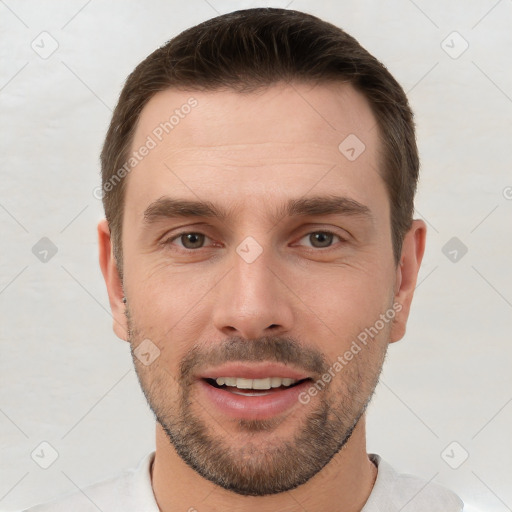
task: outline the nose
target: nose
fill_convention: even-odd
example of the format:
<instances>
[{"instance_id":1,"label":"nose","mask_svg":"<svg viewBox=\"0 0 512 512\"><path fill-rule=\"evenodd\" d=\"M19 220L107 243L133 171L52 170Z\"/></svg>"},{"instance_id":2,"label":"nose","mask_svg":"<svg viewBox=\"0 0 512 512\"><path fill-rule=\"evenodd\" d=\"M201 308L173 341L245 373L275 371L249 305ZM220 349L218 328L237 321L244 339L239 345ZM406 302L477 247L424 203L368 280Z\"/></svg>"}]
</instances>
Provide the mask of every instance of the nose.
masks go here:
<instances>
[{"instance_id":1,"label":"nose","mask_svg":"<svg viewBox=\"0 0 512 512\"><path fill-rule=\"evenodd\" d=\"M291 330L293 323L293 294L288 287L286 276L280 274L278 265L272 264L270 255L264 251L257 259L249 263L235 252L231 260L232 265L229 271L217 286L213 316L214 326L225 335L230 336L235 335L249 339L253 339L263 336L283 334Z\"/></svg>"}]
</instances>

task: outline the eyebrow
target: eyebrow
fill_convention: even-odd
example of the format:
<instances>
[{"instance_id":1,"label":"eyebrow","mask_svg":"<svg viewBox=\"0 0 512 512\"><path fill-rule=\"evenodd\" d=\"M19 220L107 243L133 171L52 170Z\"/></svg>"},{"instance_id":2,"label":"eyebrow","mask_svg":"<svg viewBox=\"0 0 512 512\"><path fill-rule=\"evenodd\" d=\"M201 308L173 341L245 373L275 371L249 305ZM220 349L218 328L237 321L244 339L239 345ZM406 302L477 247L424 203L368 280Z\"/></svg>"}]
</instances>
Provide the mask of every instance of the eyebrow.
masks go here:
<instances>
[{"instance_id":1,"label":"eyebrow","mask_svg":"<svg viewBox=\"0 0 512 512\"><path fill-rule=\"evenodd\" d=\"M374 217L368 207L353 199L343 196L327 195L302 198L289 200L270 216L271 221L279 221L282 217L306 216L339 215L364 218L373 221ZM199 201L163 196L149 205L144 212L144 224L150 225L160 220L178 218L193 218L197 217L208 218L214 218L225 221L236 213L235 208L225 209L209 201Z\"/></svg>"}]
</instances>

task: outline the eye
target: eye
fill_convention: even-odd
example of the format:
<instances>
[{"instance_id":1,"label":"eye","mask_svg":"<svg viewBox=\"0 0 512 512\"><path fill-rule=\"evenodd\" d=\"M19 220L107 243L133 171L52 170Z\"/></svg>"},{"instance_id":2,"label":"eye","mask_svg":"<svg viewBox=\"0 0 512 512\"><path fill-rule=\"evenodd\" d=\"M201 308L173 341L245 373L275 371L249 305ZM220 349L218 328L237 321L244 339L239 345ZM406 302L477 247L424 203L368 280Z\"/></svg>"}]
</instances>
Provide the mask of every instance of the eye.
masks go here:
<instances>
[{"instance_id":1,"label":"eye","mask_svg":"<svg viewBox=\"0 0 512 512\"><path fill-rule=\"evenodd\" d=\"M178 246L188 250L200 249L203 245L208 237L202 233L196 232L183 232L168 239L164 241L164 245L171 245L173 242L178 241Z\"/></svg>"},{"instance_id":2,"label":"eye","mask_svg":"<svg viewBox=\"0 0 512 512\"><path fill-rule=\"evenodd\" d=\"M306 239L310 242L312 247L317 248L327 248L331 246L333 242L333 238L338 238L342 242L346 241L338 235L332 232L328 231L316 231L309 233L300 239L301 241Z\"/></svg>"},{"instance_id":3,"label":"eye","mask_svg":"<svg viewBox=\"0 0 512 512\"><path fill-rule=\"evenodd\" d=\"M195 250L203 248L205 246L206 240L211 240L209 237L202 233L198 232L182 232L171 237L163 242L164 245L176 245L185 250ZM301 238L299 241L300 242L306 239L312 248L328 248L332 246L336 238L341 242L347 241L337 234L327 230L319 231L311 232Z\"/></svg>"}]
</instances>

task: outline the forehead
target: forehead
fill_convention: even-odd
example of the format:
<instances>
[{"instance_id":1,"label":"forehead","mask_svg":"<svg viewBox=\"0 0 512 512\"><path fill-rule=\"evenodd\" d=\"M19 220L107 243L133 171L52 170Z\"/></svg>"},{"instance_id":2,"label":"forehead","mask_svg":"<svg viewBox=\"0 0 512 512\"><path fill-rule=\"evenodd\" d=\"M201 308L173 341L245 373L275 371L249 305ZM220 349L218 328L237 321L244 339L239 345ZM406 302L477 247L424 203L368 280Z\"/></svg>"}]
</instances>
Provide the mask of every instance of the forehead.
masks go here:
<instances>
[{"instance_id":1,"label":"forehead","mask_svg":"<svg viewBox=\"0 0 512 512\"><path fill-rule=\"evenodd\" d=\"M143 109L135 132L131 150L139 155L127 177L126 204L135 216L141 217L146 206L163 195L214 200L232 205L238 200L241 209L252 203L253 212L280 198L304 196L309 190L316 195L337 189L353 199L363 203L385 202L379 206L385 208L386 193L379 173L380 145L375 118L365 97L348 84L336 83L317 85L296 83L275 85L256 92L242 93L230 90L205 92L168 89L156 94Z\"/></svg>"}]
</instances>

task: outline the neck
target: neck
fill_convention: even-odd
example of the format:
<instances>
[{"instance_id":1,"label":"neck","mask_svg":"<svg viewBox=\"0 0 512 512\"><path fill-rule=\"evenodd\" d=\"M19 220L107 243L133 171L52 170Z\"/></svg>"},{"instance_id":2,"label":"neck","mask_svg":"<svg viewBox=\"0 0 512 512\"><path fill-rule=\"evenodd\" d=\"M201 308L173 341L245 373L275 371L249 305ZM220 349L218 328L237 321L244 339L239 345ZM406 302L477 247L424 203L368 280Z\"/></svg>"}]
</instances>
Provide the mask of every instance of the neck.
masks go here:
<instances>
[{"instance_id":1,"label":"neck","mask_svg":"<svg viewBox=\"0 0 512 512\"><path fill-rule=\"evenodd\" d=\"M207 512L220 512L226 510L237 512L273 512L277 510L284 512L323 512L327 510L342 510L346 512L360 512L371 493L377 474L377 467L369 460L366 450L365 415L363 415L343 449L316 475L304 484L290 491L261 497L242 496L226 490L205 479L184 463L174 449L160 425L156 425L156 452L151 473L153 490L160 512L172 512L176 510Z\"/></svg>"}]
</instances>

